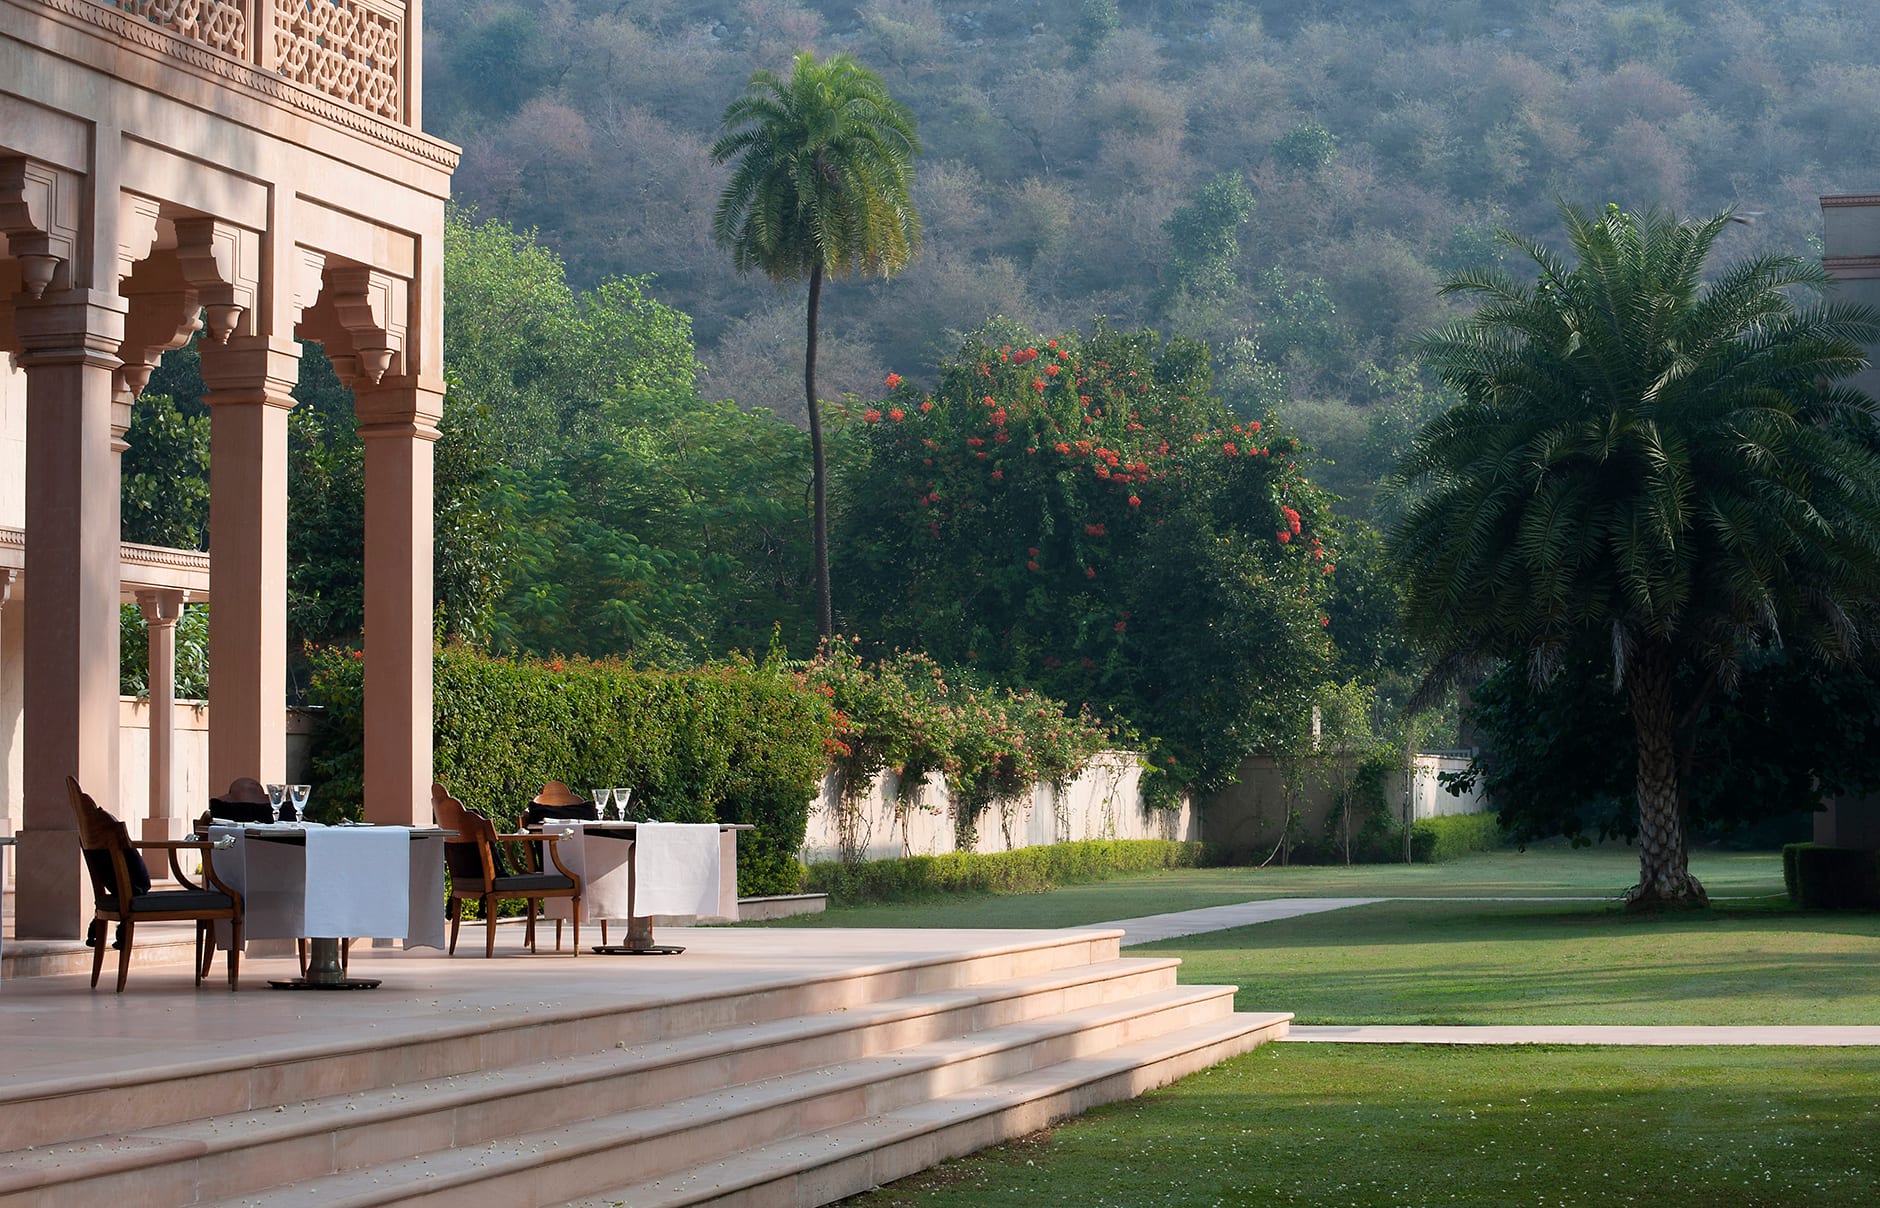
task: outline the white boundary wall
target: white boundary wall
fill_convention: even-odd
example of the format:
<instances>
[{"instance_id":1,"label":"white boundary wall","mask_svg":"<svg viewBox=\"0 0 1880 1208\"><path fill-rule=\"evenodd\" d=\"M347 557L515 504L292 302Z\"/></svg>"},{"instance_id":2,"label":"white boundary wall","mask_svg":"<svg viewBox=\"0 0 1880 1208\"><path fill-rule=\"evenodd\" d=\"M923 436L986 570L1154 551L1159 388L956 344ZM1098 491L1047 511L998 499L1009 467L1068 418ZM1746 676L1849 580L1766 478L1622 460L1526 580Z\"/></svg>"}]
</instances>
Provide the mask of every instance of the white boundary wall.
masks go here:
<instances>
[{"instance_id":1,"label":"white boundary wall","mask_svg":"<svg viewBox=\"0 0 1880 1208\"><path fill-rule=\"evenodd\" d=\"M1198 839L1194 807L1186 802L1176 810L1145 809L1140 789L1141 767L1134 752L1112 751L1100 753L1062 792L1047 785L1034 786L1028 800L990 806L979 818L977 852L992 852L1085 839ZM955 852L954 814L944 777L935 774L918 791L910 808L898 809L899 777L886 771L871 784L859 803L858 845L865 860ZM820 798L813 802L802 856L807 863L841 858L834 777L826 778Z\"/></svg>"}]
</instances>

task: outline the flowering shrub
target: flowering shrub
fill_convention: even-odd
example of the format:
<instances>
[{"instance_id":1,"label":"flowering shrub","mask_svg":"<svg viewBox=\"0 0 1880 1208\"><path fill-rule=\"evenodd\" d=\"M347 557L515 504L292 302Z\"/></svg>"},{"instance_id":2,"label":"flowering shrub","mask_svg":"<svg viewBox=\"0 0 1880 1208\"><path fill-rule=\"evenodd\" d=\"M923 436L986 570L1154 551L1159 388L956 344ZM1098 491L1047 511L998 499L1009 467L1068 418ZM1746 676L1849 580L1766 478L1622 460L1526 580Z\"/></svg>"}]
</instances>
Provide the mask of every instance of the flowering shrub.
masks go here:
<instances>
[{"instance_id":1,"label":"flowering shrub","mask_svg":"<svg viewBox=\"0 0 1880 1208\"><path fill-rule=\"evenodd\" d=\"M909 808L921 783L934 771L947 776L963 834L969 837L980 813L992 802L1015 799L1039 783L1064 784L1096 753L1115 744L1115 736L1086 712L1067 717L1064 704L1033 692L951 685L939 664L925 654L900 651L873 663L862 659L852 639L828 638L798 678L810 691L827 699L835 717L829 753L840 784L838 796L844 813L838 829L845 858L854 858L861 848L852 828L859 798L880 771L891 768L899 777L900 809Z\"/></svg>"},{"instance_id":2,"label":"flowering shrub","mask_svg":"<svg viewBox=\"0 0 1880 1208\"><path fill-rule=\"evenodd\" d=\"M1332 558L1326 499L1300 472L1297 441L1263 421L1236 420L1214 396L1205 351L1196 344L1101 328L1088 338L1035 339L1012 330L973 340L943 368L931 396L903 381L842 432L849 445L835 557L857 630L885 645L919 645L944 664L968 666L987 679L1086 704L1142 732L1161 777L1148 788L1166 802L1184 788L1210 789L1230 779L1242 756L1310 707L1312 693L1326 677L1331 645L1323 624Z\"/></svg>"}]
</instances>

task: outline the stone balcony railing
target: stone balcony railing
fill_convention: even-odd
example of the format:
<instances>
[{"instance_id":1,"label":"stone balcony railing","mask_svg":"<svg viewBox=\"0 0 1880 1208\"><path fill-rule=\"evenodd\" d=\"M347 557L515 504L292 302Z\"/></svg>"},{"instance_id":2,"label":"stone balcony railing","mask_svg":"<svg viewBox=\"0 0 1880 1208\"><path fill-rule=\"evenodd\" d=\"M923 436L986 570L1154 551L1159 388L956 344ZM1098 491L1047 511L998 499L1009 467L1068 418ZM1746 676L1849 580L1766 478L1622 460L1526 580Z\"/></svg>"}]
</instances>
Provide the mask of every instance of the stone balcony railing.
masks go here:
<instances>
[{"instance_id":1,"label":"stone balcony railing","mask_svg":"<svg viewBox=\"0 0 1880 1208\"><path fill-rule=\"evenodd\" d=\"M358 107L379 118L409 125L415 113L413 50L416 31L412 26L410 0L94 0L173 34L234 57L315 92Z\"/></svg>"}]
</instances>

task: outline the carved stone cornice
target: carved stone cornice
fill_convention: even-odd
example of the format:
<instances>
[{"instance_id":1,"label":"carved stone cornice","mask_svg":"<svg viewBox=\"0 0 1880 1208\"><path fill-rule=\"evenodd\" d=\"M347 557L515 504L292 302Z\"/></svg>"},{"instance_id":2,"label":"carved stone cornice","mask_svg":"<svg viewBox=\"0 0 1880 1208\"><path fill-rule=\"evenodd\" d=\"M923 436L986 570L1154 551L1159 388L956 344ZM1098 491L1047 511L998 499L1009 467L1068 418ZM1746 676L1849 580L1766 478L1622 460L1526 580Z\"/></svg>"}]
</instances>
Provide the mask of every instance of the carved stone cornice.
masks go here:
<instances>
[{"instance_id":1,"label":"carved stone cornice","mask_svg":"<svg viewBox=\"0 0 1880 1208\"><path fill-rule=\"evenodd\" d=\"M1820 204L1825 209L1832 208L1880 206L1880 194L1850 194L1846 195L1827 195L1820 197Z\"/></svg>"},{"instance_id":2,"label":"carved stone cornice","mask_svg":"<svg viewBox=\"0 0 1880 1208\"><path fill-rule=\"evenodd\" d=\"M274 101L379 141L450 172L456 169L460 149L402 125L378 119L366 112L313 91L205 45L175 35L93 0L12 0L28 7L44 7L99 29L160 56L184 63L225 83L247 89Z\"/></svg>"},{"instance_id":3,"label":"carved stone cornice","mask_svg":"<svg viewBox=\"0 0 1880 1208\"><path fill-rule=\"evenodd\" d=\"M1880 256L1839 256L1822 258L1823 268L1831 278L1848 280L1880 278ZM1880 204L1880 197L1875 201Z\"/></svg>"}]
</instances>

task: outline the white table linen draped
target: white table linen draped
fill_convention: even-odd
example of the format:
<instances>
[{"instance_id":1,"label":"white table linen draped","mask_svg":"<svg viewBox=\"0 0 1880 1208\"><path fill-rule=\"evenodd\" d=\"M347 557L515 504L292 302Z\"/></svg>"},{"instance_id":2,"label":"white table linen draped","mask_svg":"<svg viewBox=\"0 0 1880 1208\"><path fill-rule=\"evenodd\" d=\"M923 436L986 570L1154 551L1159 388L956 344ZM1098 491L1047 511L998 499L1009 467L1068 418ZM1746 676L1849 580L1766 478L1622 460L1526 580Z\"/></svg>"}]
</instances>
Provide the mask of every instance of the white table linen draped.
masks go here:
<instances>
[{"instance_id":1,"label":"white table linen draped","mask_svg":"<svg viewBox=\"0 0 1880 1208\"><path fill-rule=\"evenodd\" d=\"M445 946L443 838L437 835L413 836L408 827L327 827L305 826L305 844L261 838L260 828L210 827L210 837L234 836L235 848L216 853L216 870L223 880L243 894L245 905L244 934L250 939L365 936L404 940L404 948ZM217 923L217 942L226 948L229 936L226 924Z\"/></svg>"}]
</instances>

